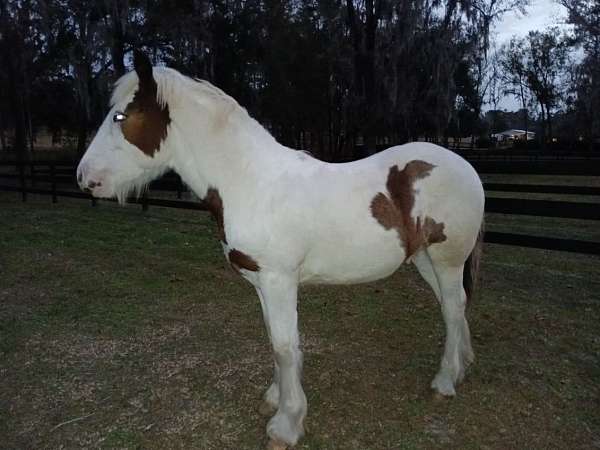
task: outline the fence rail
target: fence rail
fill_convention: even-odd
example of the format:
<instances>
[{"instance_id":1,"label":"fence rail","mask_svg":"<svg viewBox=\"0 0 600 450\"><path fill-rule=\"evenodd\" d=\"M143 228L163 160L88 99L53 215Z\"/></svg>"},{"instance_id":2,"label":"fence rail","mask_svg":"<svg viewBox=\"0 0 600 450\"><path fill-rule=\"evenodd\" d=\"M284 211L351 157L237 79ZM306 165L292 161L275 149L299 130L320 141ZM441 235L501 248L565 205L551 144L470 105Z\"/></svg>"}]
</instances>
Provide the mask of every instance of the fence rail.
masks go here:
<instances>
[{"instance_id":1,"label":"fence rail","mask_svg":"<svg viewBox=\"0 0 600 450\"><path fill-rule=\"evenodd\" d=\"M570 159L566 160L530 161L516 161L504 160L500 161L472 160L468 160L479 173L490 174L518 174L541 175L564 175L587 176L600 176L600 159L590 160L574 160Z\"/></svg>"},{"instance_id":2,"label":"fence rail","mask_svg":"<svg viewBox=\"0 0 600 450\"><path fill-rule=\"evenodd\" d=\"M577 202L521 199L486 197L486 212L498 213L516 215L523 215L577 219L600 220L600 204Z\"/></svg>"},{"instance_id":3,"label":"fence rail","mask_svg":"<svg viewBox=\"0 0 600 450\"><path fill-rule=\"evenodd\" d=\"M498 244L509 245L531 248L545 249L578 253L583 253L600 255L600 242L546 237L526 235L521 234L485 231L485 242Z\"/></svg>"},{"instance_id":4,"label":"fence rail","mask_svg":"<svg viewBox=\"0 0 600 450\"><path fill-rule=\"evenodd\" d=\"M12 173L0 173L0 179L12 180L13 184L0 184L0 190L19 192L25 202L28 193L52 196L52 201L56 203L59 197L66 197L90 200L93 206L97 204L97 200L90 195L78 190L74 174L75 170L72 162L45 161L18 165L0 162L0 166L11 166L17 169ZM493 213L592 220L600 220L600 204L597 203L486 197L486 213ZM488 231L485 235L486 242L499 244L600 255L600 242L535 236L523 234ZM150 185L151 189L177 192L178 200L151 198L146 193L139 198L130 197L127 202L140 204L145 211L150 206L155 206L199 210L207 210L206 206L200 201L184 201L181 194L187 190L177 175L171 173ZM572 194L586 196L600 196L600 187L537 185L494 183L485 183L484 188L489 191L532 193ZM35 183L50 183L50 189L37 187ZM32 185L27 187L27 181Z\"/></svg>"},{"instance_id":5,"label":"fence rail","mask_svg":"<svg viewBox=\"0 0 600 450\"><path fill-rule=\"evenodd\" d=\"M523 193L547 193L558 194L581 195L587 195L600 196L600 187L576 186L571 186L567 185L563 186L549 185L521 184L491 183L484 183L484 189L487 191L514 192Z\"/></svg>"}]
</instances>

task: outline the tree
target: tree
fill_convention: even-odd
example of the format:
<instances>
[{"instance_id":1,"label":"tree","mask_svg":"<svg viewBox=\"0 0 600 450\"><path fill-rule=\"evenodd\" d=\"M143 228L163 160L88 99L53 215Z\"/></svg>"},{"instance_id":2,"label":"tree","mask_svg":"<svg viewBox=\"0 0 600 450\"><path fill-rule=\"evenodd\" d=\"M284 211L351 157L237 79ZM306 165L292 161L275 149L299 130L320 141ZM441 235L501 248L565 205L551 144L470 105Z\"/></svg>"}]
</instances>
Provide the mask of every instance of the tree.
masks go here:
<instances>
[{"instance_id":1,"label":"tree","mask_svg":"<svg viewBox=\"0 0 600 450\"><path fill-rule=\"evenodd\" d=\"M18 5L9 5L5 3L0 3L0 46L2 61L5 73L6 90L9 103L8 113L12 119L12 123L14 127L14 142L13 146L16 150L18 156L21 160L26 158L26 137L24 89L25 58L24 60L25 41L21 31L25 13Z\"/></svg>"},{"instance_id":2,"label":"tree","mask_svg":"<svg viewBox=\"0 0 600 450\"><path fill-rule=\"evenodd\" d=\"M491 106L491 110L498 110L499 105L504 95L504 90L502 84L502 72L500 59L500 55L496 53L491 60L489 72L489 86L487 92L487 98L486 103Z\"/></svg>"},{"instance_id":3,"label":"tree","mask_svg":"<svg viewBox=\"0 0 600 450\"><path fill-rule=\"evenodd\" d=\"M526 73L528 86L540 106L542 126L542 145L545 145L545 141L552 138L552 116L555 109L559 106L561 95L564 90L564 78L569 47L564 39L561 39L559 28L551 28L545 32L531 31L527 37L527 58Z\"/></svg>"},{"instance_id":4,"label":"tree","mask_svg":"<svg viewBox=\"0 0 600 450\"><path fill-rule=\"evenodd\" d=\"M354 86L358 99L356 106L363 118L362 132L368 153L374 153L376 149L376 134L375 130L376 118L375 114L376 88L376 45L378 26L384 6L387 2L383 0L365 0L360 9L356 0L346 0L346 7L347 21L353 46L354 72Z\"/></svg>"},{"instance_id":5,"label":"tree","mask_svg":"<svg viewBox=\"0 0 600 450\"><path fill-rule=\"evenodd\" d=\"M585 0L561 0L560 3L568 9L568 23L574 25L575 43L583 49L584 56L580 63L572 65L571 76L572 84L571 88L574 95L572 106L581 132L592 149L594 138L600 136L600 117L598 113L600 109L600 5L597 1Z\"/></svg>"},{"instance_id":6,"label":"tree","mask_svg":"<svg viewBox=\"0 0 600 450\"><path fill-rule=\"evenodd\" d=\"M529 131L529 106L531 102L531 93L529 89L526 65L526 60L525 41L517 39L513 37L510 42L501 48L499 55L499 61L501 73L501 84L504 88L503 93L506 95L512 95L519 101L523 115L523 119L524 129L526 133Z\"/></svg>"},{"instance_id":7,"label":"tree","mask_svg":"<svg viewBox=\"0 0 600 450\"><path fill-rule=\"evenodd\" d=\"M542 136L542 146L545 146L547 140L552 139L552 118L554 113L560 105L565 88L564 82L569 50L568 40L562 36L558 28L551 28L544 32L532 31L523 39L513 39L503 51L502 65L505 72L506 88L506 93L513 93L521 102L523 110L527 111L528 99L535 99L540 111L540 116Z\"/></svg>"},{"instance_id":8,"label":"tree","mask_svg":"<svg viewBox=\"0 0 600 450\"><path fill-rule=\"evenodd\" d=\"M486 89L485 71L491 26L509 7L523 5L525 0L419 0L408 2L381 0L182 0L143 1L139 0L11 0L0 3L0 54L4 64L0 64L0 136L4 143L5 128L15 132L20 148L33 141L36 127L43 126L75 136L80 153L86 147L90 130L96 127L104 114L112 82L126 72L131 48L145 47L155 63L171 66L190 76L208 79L236 98L279 139L288 145L307 147L317 155L332 160L360 156L353 153L355 139L362 137L370 153L375 151L378 137L391 144L425 137L434 141L448 135L451 119L459 119L462 131L479 125Z\"/></svg>"},{"instance_id":9,"label":"tree","mask_svg":"<svg viewBox=\"0 0 600 450\"><path fill-rule=\"evenodd\" d=\"M513 11L525 14L525 7L529 4L529 0L475 0L471 3L474 15L473 26L471 31L474 50L470 56L472 60L469 64L475 90L471 103L477 118L476 125L472 130L472 145L474 145L474 135L481 124L481 114L486 98L490 96L490 90L495 89L492 93L492 100L497 101L497 85L498 75L497 68L487 56L491 45L490 40L490 30L501 18L506 12Z\"/></svg>"}]
</instances>

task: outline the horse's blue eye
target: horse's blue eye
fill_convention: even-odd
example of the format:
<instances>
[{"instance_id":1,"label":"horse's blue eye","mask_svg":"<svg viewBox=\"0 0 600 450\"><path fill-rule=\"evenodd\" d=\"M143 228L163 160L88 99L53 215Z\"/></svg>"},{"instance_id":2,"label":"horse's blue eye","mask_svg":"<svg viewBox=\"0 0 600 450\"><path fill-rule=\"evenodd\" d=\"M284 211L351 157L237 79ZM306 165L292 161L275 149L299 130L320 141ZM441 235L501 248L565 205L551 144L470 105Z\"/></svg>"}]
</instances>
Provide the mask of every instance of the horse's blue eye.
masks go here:
<instances>
[{"instance_id":1,"label":"horse's blue eye","mask_svg":"<svg viewBox=\"0 0 600 450\"><path fill-rule=\"evenodd\" d=\"M120 122L124 121L127 117L127 115L121 112L116 112L113 116L113 122Z\"/></svg>"}]
</instances>

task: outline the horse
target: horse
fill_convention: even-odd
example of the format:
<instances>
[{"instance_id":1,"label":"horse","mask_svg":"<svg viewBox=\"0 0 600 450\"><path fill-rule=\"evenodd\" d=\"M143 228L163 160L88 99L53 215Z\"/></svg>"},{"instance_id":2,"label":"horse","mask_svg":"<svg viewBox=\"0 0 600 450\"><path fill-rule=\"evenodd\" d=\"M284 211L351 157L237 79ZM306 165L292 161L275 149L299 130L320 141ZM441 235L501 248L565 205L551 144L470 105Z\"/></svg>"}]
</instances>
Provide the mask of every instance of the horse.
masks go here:
<instances>
[{"instance_id":1,"label":"horse","mask_svg":"<svg viewBox=\"0 0 600 450\"><path fill-rule=\"evenodd\" d=\"M392 147L361 160L337 164L320 161L309 154L283 146L232 98L206 81L191 79L167 67L153 67L146 54L134 51L134 70L121 77L115 85L108 113L77 167L77 180L81 188L98 198L115 198L123 204L131 192L141 192L148 183L170 169L176 172L212 213L226 260L234 270L255 287L274 354L274 374L258 410L272 415L266 427L269 449L284 449L295 445L304 433L307 400L301 383L302 359L298 329L297 298L298 286L303 283L344 284L368 282L392 275L403 263L412 263L434 292L445 322L446 340L440 367L431 384L437 395L452 396L474 357L465 310L473 291L480 259L483 227L484 199L482 183L471 165L455 153L434 144L419 142Z\"/></svg>"}]
</instances>

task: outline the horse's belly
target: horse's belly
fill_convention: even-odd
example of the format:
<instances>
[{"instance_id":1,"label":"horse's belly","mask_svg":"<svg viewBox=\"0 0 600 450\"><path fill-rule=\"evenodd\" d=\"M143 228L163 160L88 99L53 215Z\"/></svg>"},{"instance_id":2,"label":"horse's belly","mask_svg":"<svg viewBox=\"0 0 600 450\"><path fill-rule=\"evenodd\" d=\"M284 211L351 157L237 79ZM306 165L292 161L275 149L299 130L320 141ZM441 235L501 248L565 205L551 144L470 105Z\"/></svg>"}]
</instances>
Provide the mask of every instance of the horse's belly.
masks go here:
<instances>
[{"instance_id":1,"label":"horse's belly","mask_svg":"<svg viewBox=\"0 0 600 450\"><path fill-rule=\"evenodd\" d=\"M300 282L310 284L347 284L367 282L372 281L389 276L398 269L404 259L404 252L397 238L393 236L388 236L388 232L384 232L385 237L377 241L365 241L350 238L345 242L338 241L317 245L307 256L300 268Z\"/></svg>"}]
</instances>

